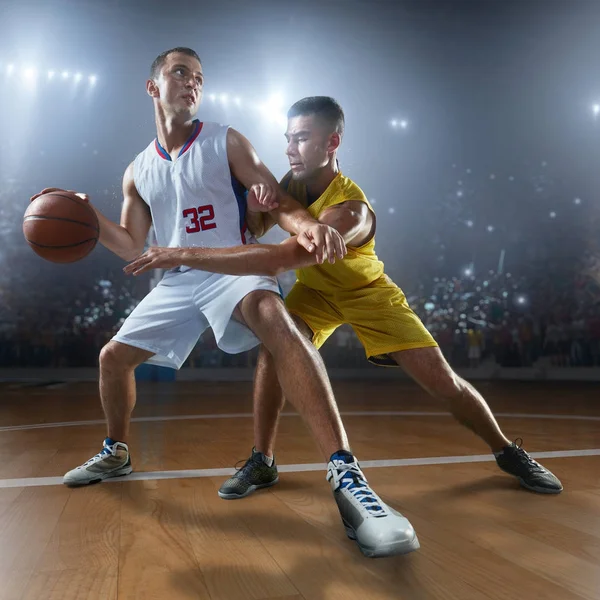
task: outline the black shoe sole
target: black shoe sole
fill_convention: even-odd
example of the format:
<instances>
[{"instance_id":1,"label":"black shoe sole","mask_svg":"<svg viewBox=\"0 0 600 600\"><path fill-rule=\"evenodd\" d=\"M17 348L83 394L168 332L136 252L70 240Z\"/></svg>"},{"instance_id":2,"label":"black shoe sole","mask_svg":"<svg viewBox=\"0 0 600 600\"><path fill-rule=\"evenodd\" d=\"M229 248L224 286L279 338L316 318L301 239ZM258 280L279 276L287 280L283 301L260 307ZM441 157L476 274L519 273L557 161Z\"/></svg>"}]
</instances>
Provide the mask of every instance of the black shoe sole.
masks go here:
<instances>
[{"instance_id":1,"label":"black shoe sole","mask_svg":"<svg viewBox=\"0 0 600 600\"><path fill-rule=\"evenodd\" d=\"M560 494L563 490L562 486L560 489L554 488L544 488L540 487L532 486L526 483L521 477L517 477L518 480L522 487L532 492L549 495L555 495Z\"/></svg>"},{"instance_id":2,"label":"black shoe sole","mask_svg":"<svg viewBox=\"0 0 600 600\"><path fill-rule=\"evenodd\" d=\"M242 494L228 493L224 493L219 490L218 494L220 498L228 500L237 499L241 499L246 497L251 494L257 490L273 486L279 482L279 476L274 481L263 484L256 485L252 485Z\"/></svg>"}]
</instances>

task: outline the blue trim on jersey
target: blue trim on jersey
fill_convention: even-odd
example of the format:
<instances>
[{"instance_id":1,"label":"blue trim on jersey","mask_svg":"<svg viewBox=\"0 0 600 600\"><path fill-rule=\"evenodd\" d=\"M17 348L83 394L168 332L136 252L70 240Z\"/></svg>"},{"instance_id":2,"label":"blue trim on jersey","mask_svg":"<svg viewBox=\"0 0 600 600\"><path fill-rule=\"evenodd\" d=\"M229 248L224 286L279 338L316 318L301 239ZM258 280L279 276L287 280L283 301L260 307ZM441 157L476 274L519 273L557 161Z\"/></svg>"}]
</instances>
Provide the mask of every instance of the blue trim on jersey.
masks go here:
<instances>
[{"instance_id":1,"label":"blue trim on jersey","mask_svg":"<svg viewBox=\"0 0 600 600\"><path fill-rule=\"evenodd\" d=\"M186 142L181 149L178 156L179 157L183 155L185 151L187 151L193 142L200 133L201 123L198 118L193 121L195 125L192 133ZM156 148L160 156L166 160L172 161L170 154L164 149L156 137L155 142Z\"/></svg>"},{"instance_id":2,"label":"blue trim on jersey","mask_svg":"<svg viewBox=\"0 0 600 600\"><path fill-rule=\"evenodd\" d=\"M246 222L247 200L247 196L248 192L242 184L233 176L231 178L232 188L238 204L239 215L240 221L240 231L242 231Z\"/></svg>"}]
</instances>

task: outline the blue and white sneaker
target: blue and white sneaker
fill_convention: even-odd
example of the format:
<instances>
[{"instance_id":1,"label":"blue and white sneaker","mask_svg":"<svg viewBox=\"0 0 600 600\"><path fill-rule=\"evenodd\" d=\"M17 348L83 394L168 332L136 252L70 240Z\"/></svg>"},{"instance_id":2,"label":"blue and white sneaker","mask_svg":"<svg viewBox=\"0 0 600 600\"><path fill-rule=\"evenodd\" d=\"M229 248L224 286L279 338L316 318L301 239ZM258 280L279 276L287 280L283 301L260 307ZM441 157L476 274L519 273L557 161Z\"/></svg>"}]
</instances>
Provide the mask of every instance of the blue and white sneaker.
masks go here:
<instances>
[{"instance_id":1,"label":"blue and white sneaker","mask_svg":"<svg viewBox=\"0 0 600 600\"><path fill-rule=\"evenodd\" d=\"M368 557L384 557L408 553L419 549L420 545L413 527L405 517L384 503L381 499L370 487L354 456L345 452L338 452L331 456L328 466L327 479L330 483L348 537L356 541L363 554Z\"/></svg>"},{"instance_id":2,"label":"blue and white sneaker","mask_svg":"<svg viewBox=\"0 0 600 600\"><path fill-rule=\"evenodd\" d=\"M66 473L63 479L64 484L70 486L80 486L98 482L108 478L129 475L132 471L131 460L127 444L120 442L115 442L109 438L105 438L102 451L90 459L82 465Z\"/></svg>"}]
</instances>

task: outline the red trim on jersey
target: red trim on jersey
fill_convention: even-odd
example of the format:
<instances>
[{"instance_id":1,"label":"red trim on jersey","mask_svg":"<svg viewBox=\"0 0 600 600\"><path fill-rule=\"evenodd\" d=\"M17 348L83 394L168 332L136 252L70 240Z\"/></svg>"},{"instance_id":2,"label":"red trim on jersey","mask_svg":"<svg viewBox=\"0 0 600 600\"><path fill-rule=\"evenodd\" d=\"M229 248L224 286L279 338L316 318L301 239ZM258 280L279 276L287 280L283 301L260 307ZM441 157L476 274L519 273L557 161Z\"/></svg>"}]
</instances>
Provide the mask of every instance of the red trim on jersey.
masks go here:
<instances>
[{"instance_id":1,"label":"red trim on jersey","mask_svg":"<svg viewBox=\"0 0 600 600\"><path fill-rule=\"evenodd\" d=\"M245 222L241 230L241 236L242 244L246 245L247 243L245 238L245 234L247 230L247 225Z\"/></svg>"},{"instance_id":2,"label":"red trim on jersey","mask_svg":"<svg viewBox=\"0 0 600 600\"><path fill-rule=\"evenodd\" d=\"M203 127L203 122L197 122L197 127L195 131L187 142L181 150L178 156L180 157L181 156L190 148L192 144L197 138L201 131Z\"/></svg>"}]
</instances>

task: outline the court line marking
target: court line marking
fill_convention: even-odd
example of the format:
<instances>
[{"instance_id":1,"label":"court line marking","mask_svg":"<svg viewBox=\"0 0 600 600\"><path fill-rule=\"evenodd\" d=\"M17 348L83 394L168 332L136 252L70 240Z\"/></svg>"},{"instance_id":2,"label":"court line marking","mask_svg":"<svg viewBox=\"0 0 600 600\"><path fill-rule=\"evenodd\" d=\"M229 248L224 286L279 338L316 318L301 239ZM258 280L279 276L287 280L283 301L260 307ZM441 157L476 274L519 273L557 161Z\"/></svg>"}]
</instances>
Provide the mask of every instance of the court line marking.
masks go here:
<instances>
[{"instance_id":1,"label":"court line marking","mask_svg":"<svg viewBox=\"0 0 600 600\"><path fill-rule=\"evenodd\" d=\"M451 464L485 462L492 462L496 459L490 454L483 455L472 455L450 456L418 458L360 461L361 468L380 468ZM116 483L121 482L214 477L223 477L230 476L235 472L235 468L216 468L208 469L135 472L128 476L104 480L104 483ZM0 479L0 489L6 488L52 486L63 485L63 477L31 477L31 478ZM538 459L547 458L568 458L594 456L600 456L600 448L594 449L536 452L529 454L534 458ZM291 473L317 471L326 471L326 463L278 465L278 472Z\"/></svg>"},{"instance_id":2,"label":"court line marking","mask_svg":"<svg viewBox=\"0 0 600 600\"><path fill-rule=\"evenodd\" d=\"M172 415L162 416L134 417L130 422L162 422L188 420L201 420L243 418L253 418L253 413L224 413L219 414ZM340 413L343 417L359 416L372 417L384 416L429 417L451 417L450 412L388 411L346 411ZM0 427L0 432L17 431L52 428L80 426L103 425L105 420L93 420L46 423ZM600 416L583 415L537 414L505 413L494 413L496 417L512 418L556 420L567 420L600 421ZM300 417L299 413L283 412L281 417Z\"/></svg>"}]
</instances>

